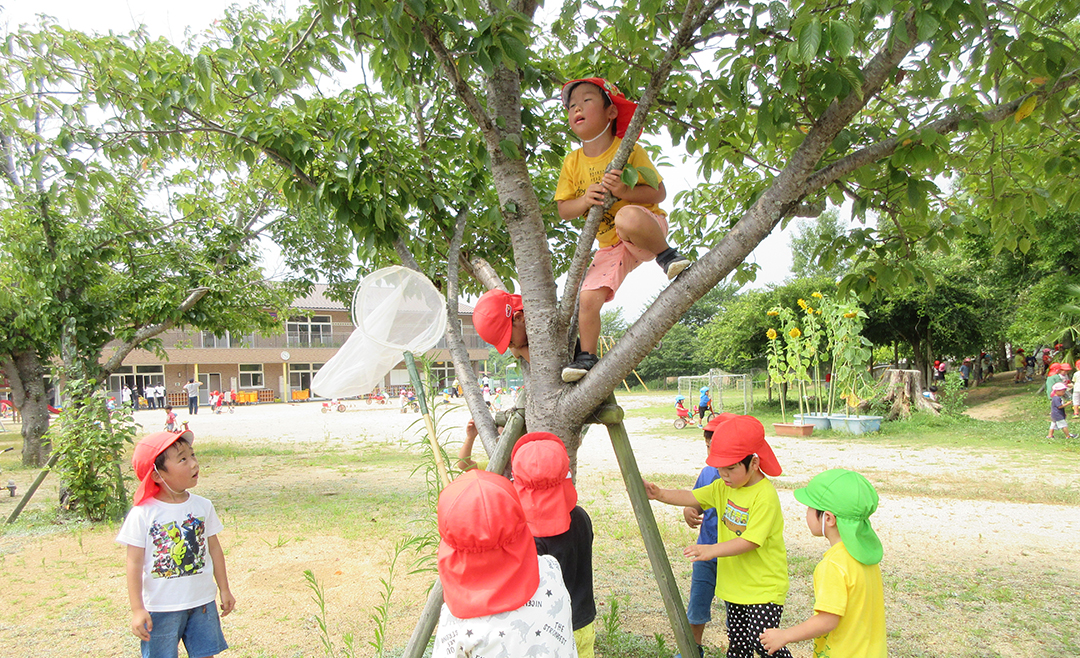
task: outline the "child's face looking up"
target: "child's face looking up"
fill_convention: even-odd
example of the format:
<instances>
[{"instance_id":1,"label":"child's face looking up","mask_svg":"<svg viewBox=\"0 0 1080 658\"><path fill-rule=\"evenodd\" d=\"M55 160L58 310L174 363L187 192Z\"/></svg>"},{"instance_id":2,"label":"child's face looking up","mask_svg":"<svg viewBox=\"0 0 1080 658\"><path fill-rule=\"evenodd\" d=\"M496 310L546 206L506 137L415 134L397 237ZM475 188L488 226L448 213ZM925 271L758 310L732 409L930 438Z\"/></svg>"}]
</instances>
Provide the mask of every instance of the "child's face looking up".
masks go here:
<instances>
[{"instance_id":1,"label":"child's face looking up","mask_svg":"<svg viewBox=\"0 0 1080 658\"><path fill-rule=\"evenodd\" d=\"M618 109L612 104L608 104L605 108L606 98L602 90L597 86L591 83L580 83L572 89L569 99L567 110L570 127L577 137L583 140L593 139L608 129L608 124L618 116Z\"/></svg>"}]
</instances>

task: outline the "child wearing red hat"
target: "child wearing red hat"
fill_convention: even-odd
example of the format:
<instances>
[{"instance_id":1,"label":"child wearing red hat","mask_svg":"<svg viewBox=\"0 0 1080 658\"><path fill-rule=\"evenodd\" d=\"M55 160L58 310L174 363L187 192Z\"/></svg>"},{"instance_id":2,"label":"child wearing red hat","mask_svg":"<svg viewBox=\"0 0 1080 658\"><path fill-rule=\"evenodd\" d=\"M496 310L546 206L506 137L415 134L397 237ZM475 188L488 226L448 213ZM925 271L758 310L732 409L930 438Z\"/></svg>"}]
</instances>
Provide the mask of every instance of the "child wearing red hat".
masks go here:
<instances>
[{"instance_id":1,"label":"child wearing red hat","mask_svg":"<svg viewBox=\"0 0 1080 658\"><path fill-rule=\"evenodd\" d=\"M545 656L555 658L570 658L577 655L572 633L570 596L563 582L558 561L550 555L539 556L515 488L505 477L474 468L461 475L440 493L437 509L438 526L441 539L438 550L438 568L444 599L432 654L434 658L447 658L460 655L491 656Z\"/></svg>"},{"instance_id":2,"label":"child wearing red hat","mask_svg":"<svg viewBox=\"0 0 1080 658\"><path fill-rule=\"evenodd\" d=\"M703 634L705 627L711 620L711 607L715 597L717 560L713 559L693 561L690 591L688 596L687 617L701 656L704 657ZM697 544L712 545L718 542L718 519L716 509L711 507L703 511L697 505L683 507L684 519L689 527L698 530ZM719 471L715 466L706 465L699 474L693 488L698 489L708 486L721 477ZM703 433L708 453L714 432L721 421L734 415L730 413L720 413L713 417L704 427Z\"/></svg>"},{"instance_id":3,"label":"child wearing red hat","mask_svg":"<svg viewBox=\"0 0 1080 658\"><path fill-rule=\"evenodd\" d=\"M605 171L617 152L636 108L612 83L601 78L571 80L562 87L561 95L571 129L582 142L582 147L567 155L563 163L555 195L560 218L568 222L585 215L594 206L603 204L606 192L610 192L617 199L601 220L597 235L600 248L584 278L579 299L579 328L582 352L562 372L563 381L570 382L580 380L598 360L596 354L601 325L600 314L603 305L612 300L625 277L641 263L655 259L671 281L691 263L667 243L667 216L658 204L666 198L666 192L659 174L640 145L636 143L626 165L648 172L635 186L628 186L621 178L622 170ZM646 183L646 176L655 180L656 188Z\"/></svg>"},{"instance_id":4,"label":"child wearing red hat","mask_svg":"<svg viewBox=\"0 0 1080 658\"><path fill-rule=\"evenodd\" d=\"M565 446L556 435L545 432L535 432L523 435L513 449L511 458L514 488L517 492L539 555L549 555L556 558L561 568L563 581L570 595L573 632L579 658L592 658L594 654L594 622L596 615L592 570L592 545L594 536L591 519L585 510L577 504L577 493L571 478L569 458Z\"/></svg>"},{"instance_id":5,"label":"child wearing red hat","mask_svg":"<svg viewBox=\"0 0 1080 658\"><path fill-rule=\"evenodd\" d=\"M755 417L733 414L718 421L713 432L707 464L717 468L721 479L693 491L665 489L646 481L644 485L649 498L673 505L694 507L698 510L716 509L721 521L718 525L718 543L692 545L684 549L684 555L696 562L717 558L716 596L726 603L729 644L728 657L749 658L756 654L767 655L759 637L766 628L778 627L789 586L786 551L783 539L783 518L779 498L768 476L779 476L782 470L771 448L764 438L764 428ZM790 658L789 650L782 648L773 655Z\"/></svg>"},{"instance_id":6,"label":"child wearing red hat","mask_svg":"<svg viewBox=\"0 0 1080 658\"><path fill-rule=\"evenodd\" d=\"M131 632L141 640L142 657L176 656L181 640L191 658L214 656L227 648L214 599L220 594L222 618L234 609L235 599L230 590L223 552L217 536L224 529L211 501L187 491L198 484L199 466L191 446L194 434L186 429L182 432L159 432L145 437L135 447L132 462L139 484L134 497L134 504L117 535L117 541L126 545L127 585L132 614Z\"/></svg>"}]
</instances>

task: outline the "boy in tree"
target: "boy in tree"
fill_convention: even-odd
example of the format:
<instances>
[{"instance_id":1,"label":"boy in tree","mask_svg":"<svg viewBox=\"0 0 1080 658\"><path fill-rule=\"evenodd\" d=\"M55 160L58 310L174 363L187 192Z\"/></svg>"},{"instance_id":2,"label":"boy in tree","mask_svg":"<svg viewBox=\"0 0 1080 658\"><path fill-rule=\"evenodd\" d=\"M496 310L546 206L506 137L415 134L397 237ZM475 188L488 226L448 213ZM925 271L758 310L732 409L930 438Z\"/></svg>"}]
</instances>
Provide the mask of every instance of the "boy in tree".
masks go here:
<instances>
[{"instance_id":1,"label":"boy in tree","mask_svg":"<svg viewBox=\"0 0 1080 658\"><path fill-rule=\"evenodd\" d=\"M659 175L640 145L636 144L626 164L646 172L634 187L628 186L621 178L622 170L605 171L617 151L636 108L613 84L601 78L572 80L563 86L561 95L571 129L582 142L582 147L570 153L564 160L555 195L560 217L567 221L586 215L593 205L603 205L606 193L610 192L617 199L601 220L597 235L600 246L584 278L579 298L579 330L582 350L562 372L563 382L580 380L599 359L596 355L601 326L600 315L602 306L612 299L626 276L642 262L655 259L671 281L691 263L666 243L667 217L658 204L666 198L666 191ZM649 178L656 179L655 187L644 182Z\"/></svg>"},{"instance_id":2,"label":"boy in tree","mask_svg":"<svg viewBox=\"0 0 1080 658\"><path fill-rule=\"evenodd\" d=\"M887 658L883 585L879 564L883 555L882 544L870 524L869 517L877 508L878 496L872 484L856 472L834 468L814 476L805 488L794 489L794 498L807 506L806 521L812 535L827 538L831 545L814 571L814 615L803 623L787 629L769 628L760 635L761 642L771 656L789 643L814 638L814 656Z\"/></svg>"}]
</instances>

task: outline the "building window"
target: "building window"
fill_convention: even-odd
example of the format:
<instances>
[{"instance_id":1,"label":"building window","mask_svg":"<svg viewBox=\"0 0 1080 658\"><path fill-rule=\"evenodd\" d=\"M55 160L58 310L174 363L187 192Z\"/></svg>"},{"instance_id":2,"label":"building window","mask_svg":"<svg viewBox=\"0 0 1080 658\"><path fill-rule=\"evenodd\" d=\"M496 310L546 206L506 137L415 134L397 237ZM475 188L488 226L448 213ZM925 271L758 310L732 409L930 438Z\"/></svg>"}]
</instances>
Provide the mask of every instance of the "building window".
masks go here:
<instances>
[{"instance_id":1,"label":"building window","mask_svg":"<svg viewBox=\"0 0 1080 658\"><path fill-rule=\"evenodd\" d=\"M330 316L316 316L291 316L287 323L287 331L288 345L304 347L333 347L332 336L332 324Z\"/></svg>"},{"instance_id":2,"label":"building window","mask_svg":"<svg viewBox=\"0 0 1080 658\"><path fill-rule=\"evenodd\" d=\"M264 388L263 369L262 364L239 364L239 379L241 388Z\"/></svg>"},{"instance_id":3,"label":"building window","mask_svg":"<svg viewBox=\"0 0 1080 658\"><path fill-rule=\"evenodd\" d=\"M229 335L227 331L223 336L215 336L213 332L207 331L201 332L203 348L229 348L230 345Z\"/></svg>"}]
</instances>

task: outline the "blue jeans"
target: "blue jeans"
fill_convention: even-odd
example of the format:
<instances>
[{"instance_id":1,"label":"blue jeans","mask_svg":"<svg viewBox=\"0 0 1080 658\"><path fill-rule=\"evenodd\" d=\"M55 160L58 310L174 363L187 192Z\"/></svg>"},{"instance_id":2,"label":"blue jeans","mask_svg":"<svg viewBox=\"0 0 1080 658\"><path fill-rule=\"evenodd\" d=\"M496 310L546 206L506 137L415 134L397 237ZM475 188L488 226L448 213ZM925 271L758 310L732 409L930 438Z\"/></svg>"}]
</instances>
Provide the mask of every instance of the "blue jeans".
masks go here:
<instances>
[{"instance_id":1,"label":"blue jeans","mask_svg":"<svg viewBox=\"0 0 1080 658\"><path fill-rule=\"evenodd\" d=\"M688 600L687 617L690 624L695 625L703 625L711 621L711 607L715 596L717 564L715 560L692 562L692 569L691 585Z\"/></svg>"},{"instance_id":2,"label":"blue jeans","mask_svg":"<svg viewBox=\"0 0 1080 658\"><path fill-rule=\"evenodd\" d=\"M149 642L141 642L141 654L143 658L177 658L179 642L183 642L189 658L205 658L217 654L229 648L222 633L215 600L205 605L186 610L167 612L150 612L153 625Z\"/></svg>"},{"instance_id":3,"label":"blue jeans","mask_svg":"<svg viewBox=\"0 0 1080 658\"><path fill-rule=\"evenodd\" d=\"M189 396L188 401L188 408L189 414L198 414L198 396Z\"/></svg>"}]
</instances>

